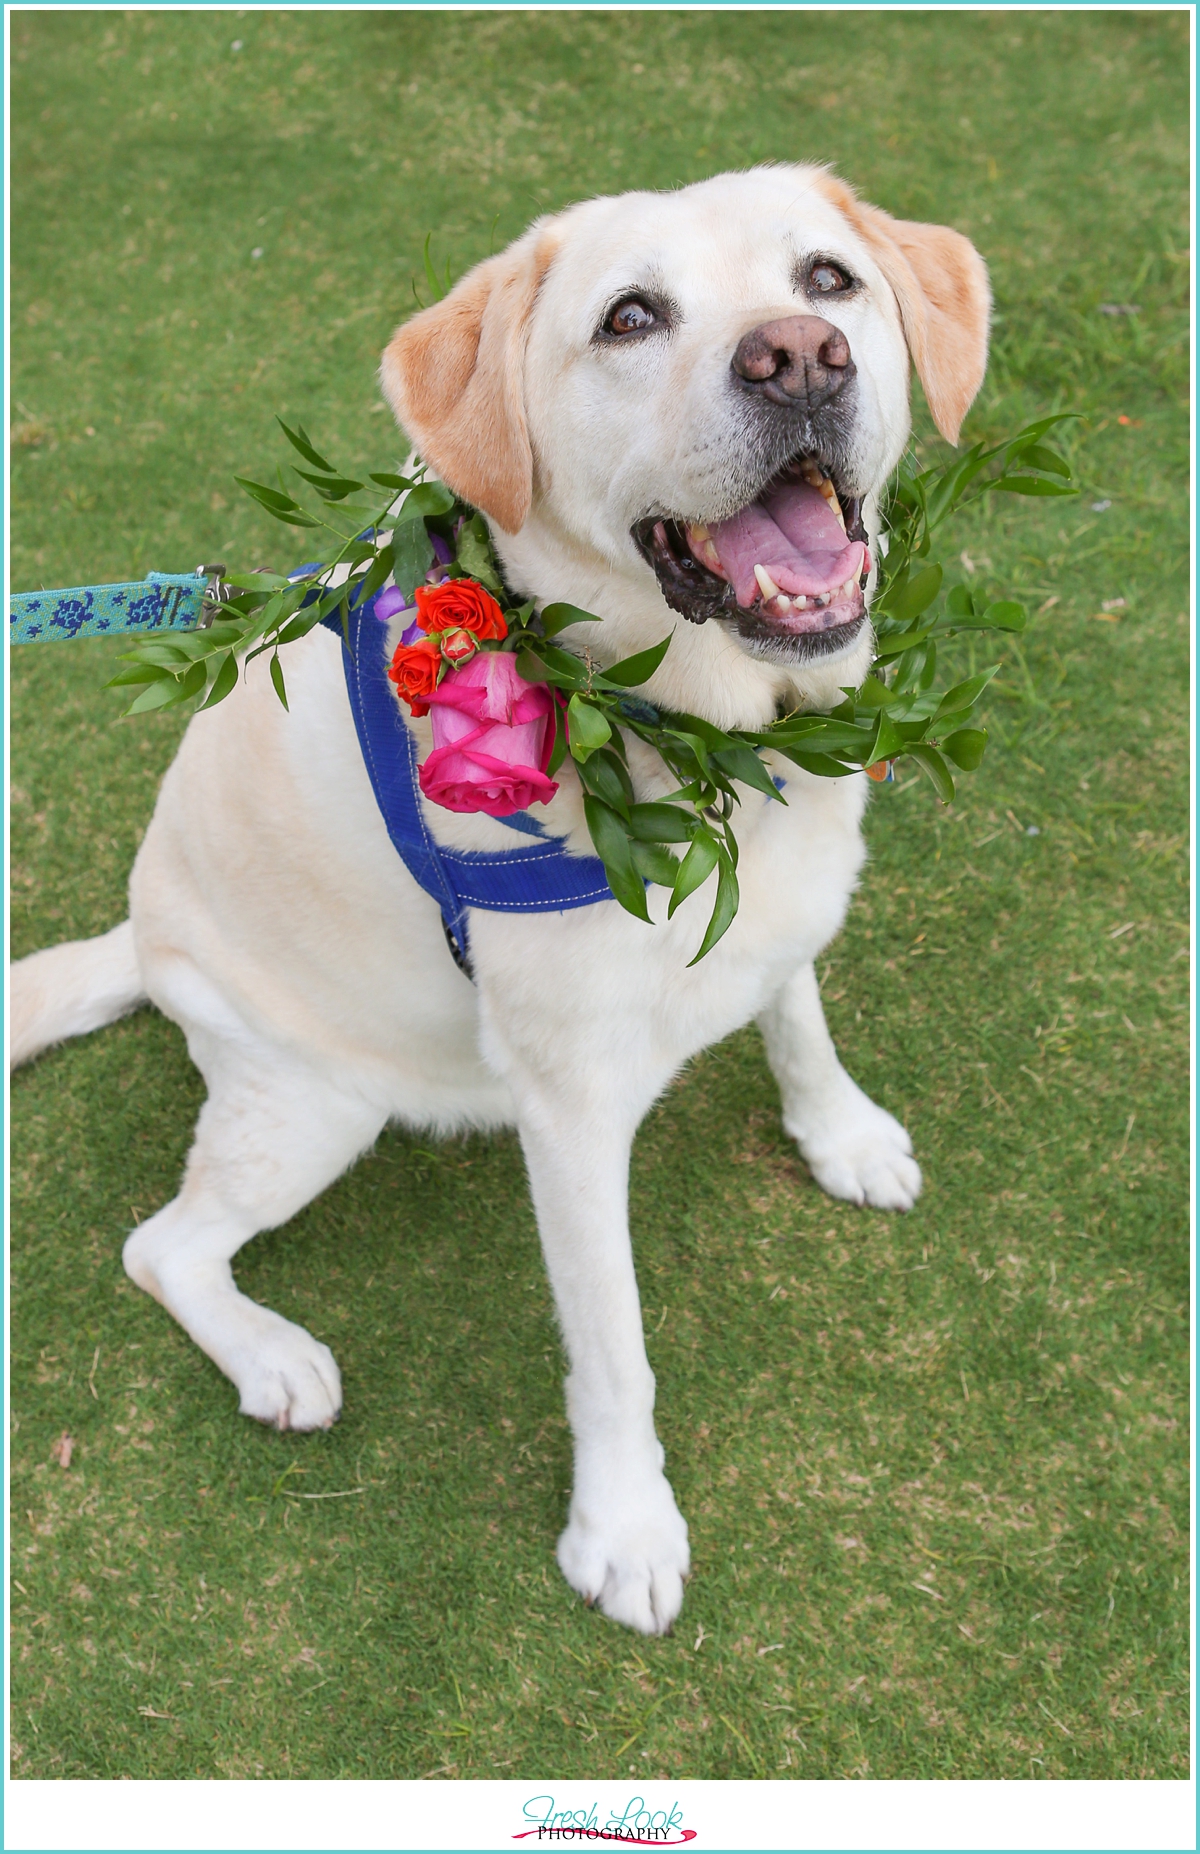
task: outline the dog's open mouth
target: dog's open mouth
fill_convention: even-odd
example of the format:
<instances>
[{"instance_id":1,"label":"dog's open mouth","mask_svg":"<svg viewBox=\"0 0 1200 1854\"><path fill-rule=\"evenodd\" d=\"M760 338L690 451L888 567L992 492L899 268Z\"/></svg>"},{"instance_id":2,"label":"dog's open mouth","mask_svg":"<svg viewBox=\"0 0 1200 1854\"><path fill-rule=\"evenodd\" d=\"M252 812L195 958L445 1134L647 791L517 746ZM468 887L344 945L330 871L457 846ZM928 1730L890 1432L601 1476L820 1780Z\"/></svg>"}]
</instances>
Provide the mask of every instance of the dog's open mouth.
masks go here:
<instances>
[{"instance_id":1,"label":"dog's open mouth","mask_svg":"<svg viewBox=\"0 0 1200 1854\"><path fill-rule=\"evenodd\" d=\"M850 641L866 616L863 591L871 566L859 497L842 489L817 458L803 454L774 475L753 501L724 521L710 525L667 517L649 517L633 526L633 540L655 572L667 603L691 622L701 623L710 618L734 619L742 636L760 645L784 646L784 654L824 653Z\"/></svg>"}]
</instances>

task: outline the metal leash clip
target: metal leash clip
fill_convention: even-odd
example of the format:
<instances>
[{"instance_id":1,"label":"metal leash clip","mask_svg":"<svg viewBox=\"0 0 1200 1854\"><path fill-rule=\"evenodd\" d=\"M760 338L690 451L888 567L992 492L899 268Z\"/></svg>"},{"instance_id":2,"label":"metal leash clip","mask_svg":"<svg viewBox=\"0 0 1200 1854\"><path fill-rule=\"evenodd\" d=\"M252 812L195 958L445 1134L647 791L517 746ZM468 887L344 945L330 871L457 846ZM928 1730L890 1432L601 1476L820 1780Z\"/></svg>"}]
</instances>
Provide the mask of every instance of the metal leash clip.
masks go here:
<instances>
[{"instance_id":1,"label":"metal leash clip","mask_svg":"<svg viewBox=\"0 0 1200 1854\"><path fill-rule=\"evenodd\" d=\"M207 629L213 624L218 608L232 590L223 577L227 570L226 563L200 564L196 570L197 574L205 576L208 582L205 590L203 608L197 625L197 629Z\"/></svg>"}]
</instances>

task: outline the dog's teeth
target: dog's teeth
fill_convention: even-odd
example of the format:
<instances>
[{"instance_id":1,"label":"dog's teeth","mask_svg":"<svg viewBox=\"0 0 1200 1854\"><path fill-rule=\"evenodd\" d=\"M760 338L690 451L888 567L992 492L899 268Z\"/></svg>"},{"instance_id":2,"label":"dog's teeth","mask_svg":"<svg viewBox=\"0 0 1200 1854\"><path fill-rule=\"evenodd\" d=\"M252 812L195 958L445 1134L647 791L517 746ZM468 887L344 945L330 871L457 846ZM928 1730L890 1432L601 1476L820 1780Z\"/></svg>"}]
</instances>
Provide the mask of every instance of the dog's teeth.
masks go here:
<instances>
[{"instance_id":1,"label":"dog's teeth","mask_svg":"<svg viewBox=\"0 0 1200 1854\"><path fill-rule=\"evenodd\" d=\"M848 597L852 596L855 588L856 582L852 576L844 585L841 589L841 595Z\"/></svg>"},{"instance_id":2,"label":"dog's teeth","mask_svg":"<svg viewBox=\"0 0 1200 1854\"><path fill-rule=\"evenodd\" d=\"M753 571L764 600L781 597L780 590L764 566L755 564Z\"/></svg>"},{"instance_id":3,"label":"dog's teeth","mask_svg":"<svg viewBox=\"0 0 1200 1854\"><path fill-rule=\"evenodd\" d=\"M801 595L797 595L793 601L793 606L796 611L802 611L807 609L809 602L808 597Z\"/></svg>"},{"instance_id":4,"label":"dog's teeth","mask_svg":"<svg viewBox=\"0 0 1200 1854\"><path fill-rule=\"evenodd\" d=\"M824 608L830 603L830 596L827 592L816 595L815 602L818 608Z\"/></svg>"},{"instance_id":5,"label":"dog's teeth","mask_svg":"<svg viewBox=\"0 0 1200 1854\"><path fill-rule=\"evenodd\" d=\"M800 464L800 473L806 482L815 487L821 487L825 480L823 473L812 458L804 458Z\"/></svg>"},{"instance_id":6,"label":"dog's teeth","mask_svg":"<svg viewBox=\"0 0 1200 1854\"><path fill-rule=\"evenodd\" d=\"M695 558L702 562L709 570L719 574L723 572L719 556L709 530L706 525L698 523L688 523L686 530L687 541Z\"/></svg>"}]
</instances>

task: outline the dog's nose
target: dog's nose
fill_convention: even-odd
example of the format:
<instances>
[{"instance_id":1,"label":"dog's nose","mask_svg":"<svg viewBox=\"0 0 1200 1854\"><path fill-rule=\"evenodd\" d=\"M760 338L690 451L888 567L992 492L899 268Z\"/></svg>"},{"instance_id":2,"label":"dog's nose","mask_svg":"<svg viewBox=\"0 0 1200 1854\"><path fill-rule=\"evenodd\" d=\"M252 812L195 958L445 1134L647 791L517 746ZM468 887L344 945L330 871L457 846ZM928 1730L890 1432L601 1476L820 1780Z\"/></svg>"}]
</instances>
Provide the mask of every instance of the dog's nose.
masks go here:
<instances>
[{"instance_id":1,"label":"dog's nose","mask_svg":"<svg viewBox=\"0 0 1200 1854\"><path fill-rule=\"evenodd\" d=\"M741 337L732 360L732 370L746 389L778 403L814 412L834 395L854 373L848 342L843 332L821 317L806 315L778 319L762 325Z\"/></svg>"}]
</instances>

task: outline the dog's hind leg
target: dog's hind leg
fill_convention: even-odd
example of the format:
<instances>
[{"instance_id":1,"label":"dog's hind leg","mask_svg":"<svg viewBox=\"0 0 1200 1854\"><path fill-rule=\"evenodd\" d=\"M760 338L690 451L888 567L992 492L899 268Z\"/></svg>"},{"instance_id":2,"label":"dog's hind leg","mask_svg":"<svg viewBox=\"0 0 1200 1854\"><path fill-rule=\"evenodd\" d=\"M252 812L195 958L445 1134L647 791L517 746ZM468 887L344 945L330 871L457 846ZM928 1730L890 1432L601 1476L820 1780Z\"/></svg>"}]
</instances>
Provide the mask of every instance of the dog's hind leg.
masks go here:
<instances>
[{"instance_id":1,"label":"dog's hind leg","mask_svg":"<svg viewBox=\"0 0 1200 1854\"><path fill-rule=\"evenodd\" d=\"M68 942L29 955L13 964L10 976L10 1067L16 1068L50 1045L72 1037L85 1035L119 1018L147 1000L128 919L107 933L85 941Z\"/></svg>"},{"instance_id":2,"label":"dog's hind leg","mask_svg":"<svg viewBox=\"0 0 1200 1854\"><path fill-rule=\"evenodd\" d=\"M801 967L758 1020L770 1063L781 1091L784 1128L796 1141L817 1182L832 1196L885 1209L910 1210L923 1184L908 1133L899 1122L869 1099L842 1067L826 1025L813 965Z\"/></svg>"},{"instance_id":3,"label":"dog's hind leg","mask_svg":"<svg viewBox=\"0 0 1200 1854\"><path fill-rule=\"evenodd\" d=\"M179 1195L129 1236L124 1249L125 1269L135 1282L160 1301L239 1390L241 1412L285 1430L328 1427L341 1411L341 1377L330 1350L303 1329L240 1293L234 1282L230 1260L257 1232L283 1224L329 1184L375 1139L386 1117L381 1109L337 1088L315 1072L275 1052L193 1033L188 1041L209 1086Z\"/></svg>"}]
</instances>

